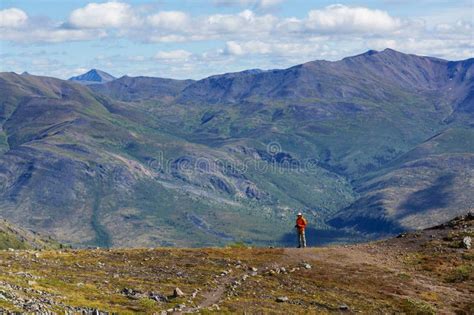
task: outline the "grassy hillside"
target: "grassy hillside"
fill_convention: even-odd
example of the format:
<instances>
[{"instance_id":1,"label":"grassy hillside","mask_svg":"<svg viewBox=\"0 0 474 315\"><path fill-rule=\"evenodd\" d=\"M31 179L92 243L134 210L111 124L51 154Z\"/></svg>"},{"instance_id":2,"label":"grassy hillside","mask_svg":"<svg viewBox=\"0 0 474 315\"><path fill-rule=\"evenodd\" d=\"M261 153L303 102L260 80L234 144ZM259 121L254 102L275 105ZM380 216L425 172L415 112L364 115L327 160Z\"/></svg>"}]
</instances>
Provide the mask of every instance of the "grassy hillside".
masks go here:
<instances>
[{"instance_id":1,"label":"grassy hillside","mask_svg":"<svg viewBox=\"0 0 474 315\"><path fill-rule=\"evenodd\" d=\"M60 243L56 241L52 238L18 227L12 224L5 220L1 219L0 222L0 250L24 249L32 249L36 250L41 249L56 249L62 247Z\"/></svg>"},{"instance_id":2,"label":"grassy hillside","mask_svg":"<svg viewBox=\"0 0 474 315\"><path fill-rule=\"evenodd\" d=\"M183 249L139 249L35 251L0 252L0 283L1 293L0 310L24 312L40 311L69 312L99 311L124 313L148 313L164 311L165 313L198 312L203 314L242 313L308 314L371 313L439 314L443 313L469 314L474 311L471 291L474 283L473 249L464 249L461 242L465 236L474 236L474 218L472 214L431 229L405 234L390 240L358 245L300 249L264 248L246 248L238 244L225 248ZM179 288L183 295L174 296L175 288Z\"/></svg>"},{"instance_id":3,"label":"grassy hillside","mask_svg":"<svg viewBox=\"0 0 474 315\"><path fill-rule=\"evenodd\" d=\"M462 128L451 128L437 134L388 164L385 168L362 179L357 184L359 193L361 197L348 207L342 210L329 221L334 227L352 227L360 231L365 231L369 233L378 233L386 231L394 233L429 225L432 221L439 222L447 220L451 216L463 213L472 207L472 201L470 193L474 188L472 180L474 160L474 133L472 129Z\"/></svg>"}]
</instances>

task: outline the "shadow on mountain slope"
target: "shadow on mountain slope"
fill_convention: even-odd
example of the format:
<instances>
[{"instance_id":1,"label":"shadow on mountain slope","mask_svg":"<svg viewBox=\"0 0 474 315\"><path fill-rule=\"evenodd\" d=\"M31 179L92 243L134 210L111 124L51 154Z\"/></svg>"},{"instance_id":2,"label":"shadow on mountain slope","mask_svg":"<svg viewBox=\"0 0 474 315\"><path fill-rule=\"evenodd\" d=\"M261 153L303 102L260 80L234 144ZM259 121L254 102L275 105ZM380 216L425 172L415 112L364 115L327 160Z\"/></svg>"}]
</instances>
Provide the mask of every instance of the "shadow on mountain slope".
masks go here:
<instances>
[{"instance_id":1,"label":"shadow on mountain slope","mask_svg":"<svg viewBox=\"0 0 474 315\"><path fill-rule=\"evenodd\" d=\"M453 174L444 174L446 175L439 176L433 184L427 188L412 193L403 204L401 204L400 208L403 212L399 214L404 216L422 211L426 211L431 209L447 207L450 204L451 194L449 190L454 183L455 175Z\"/></svg>"}]
</instances>

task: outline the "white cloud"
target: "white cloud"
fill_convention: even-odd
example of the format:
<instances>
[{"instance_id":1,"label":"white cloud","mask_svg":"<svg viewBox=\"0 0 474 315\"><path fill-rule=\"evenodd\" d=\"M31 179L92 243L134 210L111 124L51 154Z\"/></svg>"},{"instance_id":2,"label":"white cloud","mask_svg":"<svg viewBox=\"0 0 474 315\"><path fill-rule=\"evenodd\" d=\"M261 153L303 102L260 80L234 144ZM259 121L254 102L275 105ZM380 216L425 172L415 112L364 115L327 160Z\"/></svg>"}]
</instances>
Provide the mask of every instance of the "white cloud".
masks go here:
<instances>
[{"instance_id":1,"label":"white cloud","mask_svg":"<svg viewBox=\"0 0 474 315\"><path fill-rule=\"evenodd\" d=\"M186 60L192 56L192 53L188 51L184 50L174 50L170 51L159 51L155 56L156 59L167 60Z\"/></svg>"},{"instance_id":2,"label":"white cloud","mask_svg":"<svg viewBox=\"0 0 474 315\"><path fill-rule=\"evenodd\" d=\"M214 4L220 6L233 6L235 5L253 7L264 9L268 9L269 8L274 7L284 2L286 0L214 0Z\"/></svg>"},{"instance_id":3,"label":"white cloud","mask_svg":"<svg viewBox=\"0 0 474 315\"><path fill-rule=\"evenodd\" d=\"M147 37L147 38L149 42L160 43L160 42L165 43L172 43L172 42L176 43L181 42L185 42L188 38L188 37L181 35L177 35L171 34L173 35L166 35L159 34L155 35L151 35Z\"/></svg>"},{"instance_id":4,"label":"white cloud","mask_svg":"<svg viewBox=\"0 0 474 315\"><path fill-rule=\"evenodd\" d=\"M322 10L315 10L309 11L306 26L310 29L318 31L326 31L345 32L349 33L356 32L368 32L373 33L394 31L402 25L401 21L398 19L390 16L387 12L379 10L374 10L363 7L350 7L338 4L334 5L328 6Z\"/></svg>"},{"instance_id":5,"label":"white cloud","mask_svg":"<svg viewBox=\"0 0 474 315\"><path fill-rule=\"evenodd\" d=\"M154 27L162 28L170 30L181 30L185 29L190 21L189 17L186 13L179 11L163 11L152 15L147 18L149 24Z\"/></svg>"},{"instance_id":6,"label":"white cloud","mask_svg":"<svg viewBox=\"0 0 474 315\"><path fill-rule=\"evenodd\" d=\"M258 16L252 10L245 10L237 14L217 14L209 16L202 22L203 32L213 32L217 34L226 34L233 33L237 34L248 33L254 33L254 34L271 31L275 26L278 21L278 18L270 14Z\"/></svg>"},{"instance_id":7,"label":"white cloud","mask_svg":"<svg viewBox=\"0 0 474 315\"><path fill-rule=\"evenodd\" d=\"M234 41L229 41L226 43L226 47L224 51L225 54L234 55L242 55L246 53L242 47L241 45Z\"/></svg>"},{"instance_id":8,"label":"white cloud","mask_svg":"<svg viewBox=\"0 0 474 315\"><path fill-rule=\"evenodd\" d=\"M260 41L250 41L239 43L232 41L228 41L225 48L224 52L231 55L257 54L267 54L272 52L272 45L268 43Z\"/></svg>"},{"instance_id":9,"label":"white cloud","mask_svg":"<svg viewBox=\"0 0 474 315\"><path fill-rule=\"evenodd\" d=\"M0 27L3 28L15 28L23 26L26 24L28 18L27 14L23 11L19 9L15 8L10 8L8 9L0 10Z\"/></svg>"},{"instance_id":10,"label":"white cloud","mask_svg":"<svg viewBox=\"0 0 474 315\"><path fill-rule=\"evenodd\" d=\"M264 8L268 8L276 6L285 1L283 0L260 0L258 4L259 7Z\"/></svg>"},{"instance_id":11,"label":"white cloud","mask_svg":"<svg viewBox=\"0 0 474 315\"><path fill-rule=\"evenodd\" d=\"M324 49L325 51L329 48L323 44L325 38L307 38L305 42L295 41L280 41L273 39L265 41L254 40L237 42L235 41L227 41L225 48L222 52L223 54L239 56L244 55L261 55L276 56L280 57L285 56L285 57L292 56L296 57L299 56L303 58L313 56L313 57L321 55Z\"/></svg>"},{"instance_id":12,"label":"white cloud","mask_svg":"<svg viewBox=\"0 0 474 315\"><path fill-rule=\"evenodd\" d=\"M107 2L105 3L88 3L85 7L74 10L70 15L69 22L72 26L79 28L109 28L128 27L137 23L137 18L135 17L129 4L118 2Z\"/></svg>"}]
</instances>

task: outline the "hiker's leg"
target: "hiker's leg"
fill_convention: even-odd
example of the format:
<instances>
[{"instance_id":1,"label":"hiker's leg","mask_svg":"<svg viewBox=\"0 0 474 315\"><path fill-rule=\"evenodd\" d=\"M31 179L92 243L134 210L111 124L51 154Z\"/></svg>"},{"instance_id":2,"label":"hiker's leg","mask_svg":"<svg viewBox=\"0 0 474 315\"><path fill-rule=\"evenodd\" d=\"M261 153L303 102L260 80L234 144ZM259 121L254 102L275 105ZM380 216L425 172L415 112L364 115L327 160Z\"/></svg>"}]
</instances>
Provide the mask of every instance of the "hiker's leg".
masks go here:
<instances>
[{"instance_id":1,"label":"hiker's leg","mask_svg":"<svg viewBox=\"0 0 474 315\"><path fill-rule=\"evenodd\" d=\"M300 231L297 231L298 243L298 248L301 248L302 244L301 234Z\"/></svg>"},{"instance_id":2,"label":"hiker's leg","mask_svg":"<svg viewBox=\"0 0 474 315\"><path fill-rule=\"evenodd\" d=\"M304 229L301 234L302 242L302 247L306 247L306 243L305 232Z\"/></svg>"}]
</instances>

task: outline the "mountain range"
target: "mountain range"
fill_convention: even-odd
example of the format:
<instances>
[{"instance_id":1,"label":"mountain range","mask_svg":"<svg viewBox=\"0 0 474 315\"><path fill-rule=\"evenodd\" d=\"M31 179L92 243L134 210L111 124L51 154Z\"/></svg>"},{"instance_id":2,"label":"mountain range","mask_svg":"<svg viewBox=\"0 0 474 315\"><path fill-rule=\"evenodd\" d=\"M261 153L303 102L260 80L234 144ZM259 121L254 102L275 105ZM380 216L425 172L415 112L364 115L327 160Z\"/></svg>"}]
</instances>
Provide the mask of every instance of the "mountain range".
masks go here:
<instances>
[{"instance_id":1,"label":"mountain range","mask_svg":"<svg viewBox=\"0 0 474 315\"><path fill-rule=\"evenodd\" d=\"M339 61L315 61L280 70L253 70L212 76L201 80L178 80L148 77L113 77L97 69L69 80L11 73L0 73L0 215L18 225L54 235L59 241L79 246L205 246L242 242L258 245L288 245L294 243L294 212L303 211L310 222L308 237L312 244L357 241L382 237L403 231L431 226L474 208L474 59L455 61L406 54L387 49L345 58Z\"/></svg>"}]
</instances>

